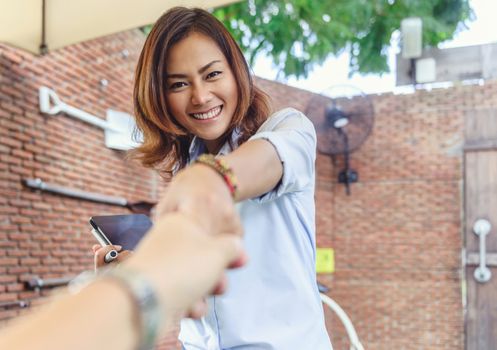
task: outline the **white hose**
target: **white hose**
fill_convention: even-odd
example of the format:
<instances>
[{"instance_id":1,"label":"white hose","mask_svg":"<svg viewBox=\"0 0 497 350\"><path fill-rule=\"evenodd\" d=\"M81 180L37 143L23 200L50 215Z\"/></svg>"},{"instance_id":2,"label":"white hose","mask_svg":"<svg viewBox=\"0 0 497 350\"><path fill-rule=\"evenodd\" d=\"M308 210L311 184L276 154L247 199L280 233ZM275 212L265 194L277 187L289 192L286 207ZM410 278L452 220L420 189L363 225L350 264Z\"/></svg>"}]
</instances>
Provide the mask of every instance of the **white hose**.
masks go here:
<instances>
[{"instance_id":1,"label":"white hose","mask_svg":"<svg viewBox=\"0 0 497 350\"><path fill-rule=\"evenodd\" d=\"M345 328L351 344L350 350L364 350L363 346L360 342L354 327L350 319L342 308L331 298L324 294L320 293L321 298L322 302L330 308L338 317L344 326Z\"/></svg>"}]
</instances>

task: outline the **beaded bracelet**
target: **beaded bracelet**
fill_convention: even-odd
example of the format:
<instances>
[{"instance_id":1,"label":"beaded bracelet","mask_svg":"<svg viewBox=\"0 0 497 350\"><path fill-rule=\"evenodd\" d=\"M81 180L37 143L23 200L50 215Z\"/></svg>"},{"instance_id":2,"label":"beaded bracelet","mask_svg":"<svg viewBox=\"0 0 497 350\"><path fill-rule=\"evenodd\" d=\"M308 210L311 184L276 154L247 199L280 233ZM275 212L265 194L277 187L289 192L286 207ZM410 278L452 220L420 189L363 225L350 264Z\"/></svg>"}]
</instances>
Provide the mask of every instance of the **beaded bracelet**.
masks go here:
<instances>
[{"instance_id":1,"label":"beaded bracelet","mask_svg":"<svg viewBox=\"0 0 497 350\"><path fill-rule=\"evenodd\" d=\"M232 168L223 160L218 158L211 154L202 154L196 159L195 163L205 164L215 170L223 179L228 187L230 192L234 201L237 197L237 188L238 186L236 177L233 172Z\"/></svg>"}]
</instances>

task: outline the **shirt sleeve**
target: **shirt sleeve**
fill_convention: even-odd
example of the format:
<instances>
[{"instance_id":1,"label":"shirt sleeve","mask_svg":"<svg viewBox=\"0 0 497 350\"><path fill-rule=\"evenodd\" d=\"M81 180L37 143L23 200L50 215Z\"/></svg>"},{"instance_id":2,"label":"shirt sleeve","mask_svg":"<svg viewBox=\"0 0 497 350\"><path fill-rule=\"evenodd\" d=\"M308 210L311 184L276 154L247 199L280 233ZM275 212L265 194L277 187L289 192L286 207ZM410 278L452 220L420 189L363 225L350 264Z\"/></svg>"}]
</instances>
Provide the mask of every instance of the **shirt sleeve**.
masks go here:
<instances>
[{"instance_id":1,"label":"shirt sleeve","mask_svg":"<svg viewBox=\"0 0 497 350\"><path fill-rule=\"evenodd\" d=\"M316 135L314 127L312 123L303 113L291 108L287 108L272 115L249 140L264 139L270 142L274 147L280 159L283 166L283 173L282 178L276 187L272 191L251 200L262 202L270 201L288 193L301 191L306 189L310 186L314 186L315 174L316 146Z\"/></svg>"}]
</instances>

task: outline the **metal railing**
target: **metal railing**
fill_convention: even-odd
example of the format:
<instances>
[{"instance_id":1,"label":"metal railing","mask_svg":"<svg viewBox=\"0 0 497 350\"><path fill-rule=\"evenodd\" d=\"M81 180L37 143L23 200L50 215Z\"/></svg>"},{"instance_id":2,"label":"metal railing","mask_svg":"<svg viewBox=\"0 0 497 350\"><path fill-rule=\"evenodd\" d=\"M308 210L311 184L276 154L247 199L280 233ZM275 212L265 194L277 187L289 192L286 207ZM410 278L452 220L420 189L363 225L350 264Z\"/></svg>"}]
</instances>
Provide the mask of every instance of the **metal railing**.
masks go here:
<instances>
[{"instance_id":1,"label":"metal railing","mask_svg":"<svg viewBox=\"0 0 497 350\"><path fill-rule=\"evenodd\" d=\"M74 279L74 277L53 278L49 279L44 279L37 277L33 277L33 278L29 280L25 283L27 288L31 290L37 290L47 288L54 288L63 286L67 285L70 281Z\"/></svg>"},{"instance_id":2,"label":"metal railing","mask_svg":"<svg viewBox=\"0 0 497 350\"><path fill-rule=\"evenodd\" d=\"M13 307L26 308L30 306L30 302L26 300L20 300L16 301L2 302L0 304L0 308L11 308Z\"/></svg>"}]
</instances>

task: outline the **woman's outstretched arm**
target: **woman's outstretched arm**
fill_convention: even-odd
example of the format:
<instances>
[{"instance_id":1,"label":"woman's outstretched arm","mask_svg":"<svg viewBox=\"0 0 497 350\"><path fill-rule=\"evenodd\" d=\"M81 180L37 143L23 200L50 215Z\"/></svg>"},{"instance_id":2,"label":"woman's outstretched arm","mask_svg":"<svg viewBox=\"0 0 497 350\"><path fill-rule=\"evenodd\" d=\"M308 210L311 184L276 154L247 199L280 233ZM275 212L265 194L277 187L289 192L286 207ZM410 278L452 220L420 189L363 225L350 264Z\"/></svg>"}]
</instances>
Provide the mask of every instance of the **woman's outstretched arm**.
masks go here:
<instances>
[{"instance_id":1,"label":"woman's outstretched arm","mask_svg":"<svg viewBox=\"0 0 497 350\"><path fill-rule=\"evenodd\" d=\"M278 196L284 193L300 190L313 184L316 152L316 135L312 123L301 113L295 110L288 109L268 120L253 137L229 154L218 157L231 169L237 181L236 201L241 201L246 199L260 197L270 192L274 196ZM235 232L240 224L221 219L225 217L232 217L230 212L233 208L229 185L217 171L209 165L195 163L178 173L171 183L163 199L158 207L158 213L179 210L194 214L204 225L216 224L225 226L219 228L220 232Z\"/></svg>"}]
</instances>

